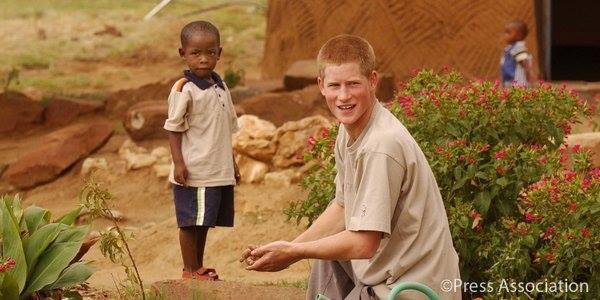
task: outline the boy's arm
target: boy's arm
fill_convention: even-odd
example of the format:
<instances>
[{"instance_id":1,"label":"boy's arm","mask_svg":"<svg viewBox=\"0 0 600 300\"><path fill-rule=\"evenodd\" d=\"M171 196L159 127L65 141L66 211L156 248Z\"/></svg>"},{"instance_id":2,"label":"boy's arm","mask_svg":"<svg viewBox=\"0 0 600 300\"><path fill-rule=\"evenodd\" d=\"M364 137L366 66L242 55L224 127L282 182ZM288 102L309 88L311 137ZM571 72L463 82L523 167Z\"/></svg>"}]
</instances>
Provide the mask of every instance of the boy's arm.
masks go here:
<instances>
[{"instance_id":1,"label":"boy's arm","mask_svg":"<svg viewBox=\"0 0 600 300\"><path fill-rule=\"evenodd\" d=\"M531 68L528 60L525 59L525 60L520 61L519 63L523 68L525 70L525 74L527 82L532 83L534 80L531 70Z\"/></svg>"},{"instance_id":2,"label":"boy's arm","mask_svg":"<svg viewBox=\"0 0 600 300\"><path fill-rule=\"evenodd\" d=\"M236 182L236 184L240 184L239 183L241 179L241 175L239 171L239 168L236 162L235 158L235 154L232 154L233 163L234 167L234 175Z\"/></svg>"},{"instance_id":3,"label":"boy's arm","mask_svg":"<svg viewBox=\"0 0 600 300\"><path fill-rule=\"evenodd\" d=\"M181 149L182 139L182 132L176 132L168 131L169 141L173 162L175 167L174 172L174 178L176 182L182 185L186 186L187 176L188 178L188 172L184 162L182 153Z\"/></svg>"}]
</instances>

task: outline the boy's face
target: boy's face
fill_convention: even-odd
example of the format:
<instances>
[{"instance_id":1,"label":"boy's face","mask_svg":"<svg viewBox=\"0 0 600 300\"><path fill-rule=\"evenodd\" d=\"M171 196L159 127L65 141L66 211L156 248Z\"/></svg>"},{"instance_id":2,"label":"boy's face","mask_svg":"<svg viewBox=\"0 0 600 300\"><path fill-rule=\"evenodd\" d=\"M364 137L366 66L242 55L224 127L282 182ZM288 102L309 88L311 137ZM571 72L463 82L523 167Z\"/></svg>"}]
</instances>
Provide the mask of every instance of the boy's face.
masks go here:
<instances>
[{"instance_id":1,"label":"boy's face","mask_svg":"<svg viewBox=\"0 0 600 300\"><path fill-rule=\"evenodd\" d=\"M322 77L318 78L319 87L324 97L331 112L350 132L354 130L360 133L367 124L373 107L375 99L375 91L378 79L378 74L374 70L368 78L360 72L359 64L354 62L339 65L327 64L323 72Z\"/></svg>"},{"instance_id":2,"label":"boy's face","mask_svg":"<svg viewBox=\"0 0 600 300\"><path fill-rule=\"evenodd\" d=\"M518 29L515 25L511 24L509 24L505 26L504 35L504 40L507 45L509 45L521 40L521 35Z\"/></svg>"},{"instance_id":3,"label":"boy's face","mask_svg":"<svg viewBox=\"0 0 600 300\"><path fill-rule=\"evenodd\" d=\"M204 79L211 79L210 73L215 67L218 60L219 60L222 48L220 46L217 42L215 35L207 32L199 32L189 37L184 47L179 49L179 53L191 71L197 76Z\"/></svg>"}]
</instances>

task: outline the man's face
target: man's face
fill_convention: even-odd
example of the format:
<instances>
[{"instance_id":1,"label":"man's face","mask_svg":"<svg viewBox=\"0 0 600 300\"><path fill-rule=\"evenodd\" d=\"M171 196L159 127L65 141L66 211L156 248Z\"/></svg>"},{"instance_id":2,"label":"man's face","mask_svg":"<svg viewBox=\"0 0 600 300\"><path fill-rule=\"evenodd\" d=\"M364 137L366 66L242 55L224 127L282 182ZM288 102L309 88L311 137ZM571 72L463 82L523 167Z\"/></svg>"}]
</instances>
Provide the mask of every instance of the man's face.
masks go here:
<instances>
[{"instance_id":1,"label":"man's face","mask_svg":"<svg viewBox=\"0 0 600 300\"><path fill-rule=\"evenodd\" d=\"M198 77L206 79L210 78L211 71L215 68L216 64L220 57L221 49L214 34L204 32L200 32L189 37L184 47L179 49L179 54L193 73Z\"/></svg>"},{"instance_id":2,"label":"man's face","mask_svg":"<svg viewBox=\"0 0 600 300\"><path fill-rule=\"evenodd\" d=\"M339 65L327 64L323 72L323 77L318 78L319 87L326 100L328 106L333 115L350 131L356 129L360 132L368 122L373 106L375 99L375 90L378 78L378 74L374 71L368 77L362 74L358 63L352 62Z\"/></svg>"}]
</instances>

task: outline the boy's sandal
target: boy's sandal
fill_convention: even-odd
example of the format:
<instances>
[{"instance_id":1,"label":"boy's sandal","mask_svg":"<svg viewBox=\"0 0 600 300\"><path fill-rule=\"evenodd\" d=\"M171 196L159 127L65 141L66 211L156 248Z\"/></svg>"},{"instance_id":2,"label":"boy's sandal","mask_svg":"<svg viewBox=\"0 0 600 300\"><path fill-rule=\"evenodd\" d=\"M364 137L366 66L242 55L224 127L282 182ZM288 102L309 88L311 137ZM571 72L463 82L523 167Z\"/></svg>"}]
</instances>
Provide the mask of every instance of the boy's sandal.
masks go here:
<instances>
[{"instance_id":1,"label":"boy's sandal","mask_svg":"<svg viewBox=\"0 0 600 300\"><path fill-rule=\"evenodd\" d=\"M211 268L206 268L202 267L192 274L193 278L198 280L205 281L220 281L217 273L215 269Z\"/></svg>"}]
</instances>

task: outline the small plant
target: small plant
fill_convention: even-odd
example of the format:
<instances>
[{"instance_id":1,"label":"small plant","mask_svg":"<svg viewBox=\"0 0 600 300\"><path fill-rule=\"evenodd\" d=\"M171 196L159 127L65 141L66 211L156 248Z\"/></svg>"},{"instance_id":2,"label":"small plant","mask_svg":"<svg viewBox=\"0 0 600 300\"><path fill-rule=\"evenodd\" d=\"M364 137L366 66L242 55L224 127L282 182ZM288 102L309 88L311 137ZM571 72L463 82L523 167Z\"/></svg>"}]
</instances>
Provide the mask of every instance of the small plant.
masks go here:
<instances>
[{"instance_id":1,"label":"small plant","mask_svg":"<svg viewBox=\"0 0 600 300\"><path fill-rule=\"evenodd\" d=\"M2 196L0 200L0 294L0 299L25 299L32 297L60 296L69 293L64 291L87 280L95 270L86 263L77 261L89 248L81 247L91 226L72 226L82 208L77 208L54 222L50 222L51 214L48 210L33 205L22 210L20 197ZM77 294L74 290L69 294Z\"/></svg>"},{"instance_id":2,"label":"small plant","mask_svg":"<svg viewBox=\"0 0 600 300\"><path fill-rule=\"evenodd\" d=\"M224 80L230 89L234 87L243 83L245 72L243 69L235 69L231 67L230 67L225 70L224 75Z\"/></svg>"},{"instance_id":3,"label":"small plant","mask_svg":"<svg viewBox=\"0 0 600 300\"><path fill-rule=\"evenodd\" d=\"M124 269L129 283L121 286L127 295L140 297L146 299L145 289L134 258L131 252L128 242L132 237L131 232L126 232L120 226L117 219L112 212L112 204L114 201L114 196L105 189L101 188L99 184L90 179L85 184L82 190L80 198L83 206L88 209L92 219L101 218L108 218L114 225L107 230L100 233L100 249L102 254L114 263L118 263L122 265Z\"/></svg>"}]
</instances>

